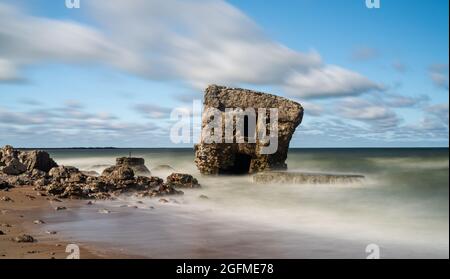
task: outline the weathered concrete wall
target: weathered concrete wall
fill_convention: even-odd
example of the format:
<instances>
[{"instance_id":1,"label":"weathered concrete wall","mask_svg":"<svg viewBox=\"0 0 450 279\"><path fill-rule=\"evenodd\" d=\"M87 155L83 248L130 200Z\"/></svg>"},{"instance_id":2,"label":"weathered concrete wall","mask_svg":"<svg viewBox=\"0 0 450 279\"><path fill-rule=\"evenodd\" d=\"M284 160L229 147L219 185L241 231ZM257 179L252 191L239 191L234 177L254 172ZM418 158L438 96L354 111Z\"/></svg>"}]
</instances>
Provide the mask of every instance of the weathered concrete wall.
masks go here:
<instances>
[{"instance_id":1,"label":"weathered concrete wall","mask_svg":"<svg viewBox=\"0 0 450 279\"><path fill-rule=\"evenodd\" d=\"M223 87L223 86L212 85L205 89L204 104L204 113L209 108L214 108L219 109L222 113L227 108L242 108L240 109L252 108L257 112L259 108L274 108L278 109L278 146L275 153L271 154L262 154L261 147L269 145L267 142L258 140L254 143L218 143L206 143L202 137L201 143L195 146L196 156L195 162L202 174L237 173L252 173L267 170L287 169L286 161L290 141L297 126L301 123L303 115L303 109L301 105L293 101L278 96L244 89ZM203 114L202 129L206 129L209 119ZM256 114L257 118L262 116Z\"/></svg>"}]
</instances>

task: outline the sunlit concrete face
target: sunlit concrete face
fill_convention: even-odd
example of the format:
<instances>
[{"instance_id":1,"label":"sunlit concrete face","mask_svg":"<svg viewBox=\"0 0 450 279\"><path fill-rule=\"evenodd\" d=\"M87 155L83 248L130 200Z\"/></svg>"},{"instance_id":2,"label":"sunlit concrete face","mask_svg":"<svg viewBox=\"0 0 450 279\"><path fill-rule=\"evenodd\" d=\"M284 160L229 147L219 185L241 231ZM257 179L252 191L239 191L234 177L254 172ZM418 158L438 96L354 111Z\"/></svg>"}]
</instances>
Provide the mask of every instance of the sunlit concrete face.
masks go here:
<instances>
[{"instance_id":1,"label":"sunlit concrete face","mask_svg":"<svg viewBox=\"0 0 450 279\"><path fill-rule=\"evenodd\" d=\"M286 161L290 141L295 130L302 120L303 114L303 109L301 105L293 101L273 95L249 90L212 85L205 90L203 119L202 124L202 136L200 144L196 145L196 165L203 174L215 174L226 173L237 174L252 173L267 170L287 168Z\"/></svg>"}]
</instances>

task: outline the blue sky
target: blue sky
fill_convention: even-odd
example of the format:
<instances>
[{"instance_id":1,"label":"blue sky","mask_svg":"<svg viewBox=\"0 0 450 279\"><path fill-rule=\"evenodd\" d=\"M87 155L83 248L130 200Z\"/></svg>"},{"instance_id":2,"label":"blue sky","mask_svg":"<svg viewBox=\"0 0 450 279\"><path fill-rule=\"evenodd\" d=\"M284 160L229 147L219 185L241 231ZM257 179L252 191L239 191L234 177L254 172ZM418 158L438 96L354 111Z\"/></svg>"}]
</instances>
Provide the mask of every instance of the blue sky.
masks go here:
<instances>
[{"instance_id":1,"label":"blue sky","mask_svg":"<svg viewBox=\"0 0 450 279\"><path fill-rule=\"evenodd\" d=\"M168 118L172 109L178 107L190 109L193 99L201 99L203 87L211 83L245 87L269 92L296 100L305 107L305 116L291 143L292 147L319 147L448 146L448 30L448 0L381 0L381 9L366 9L365 0L232 1L180 0L157 1L81 0L81 9L66 9L64 0L32 1L0 0L0 144L31 147L100 146L135 147L181 147L170 142L169 133L172 121Z\"/></svg>"}]
</instances>

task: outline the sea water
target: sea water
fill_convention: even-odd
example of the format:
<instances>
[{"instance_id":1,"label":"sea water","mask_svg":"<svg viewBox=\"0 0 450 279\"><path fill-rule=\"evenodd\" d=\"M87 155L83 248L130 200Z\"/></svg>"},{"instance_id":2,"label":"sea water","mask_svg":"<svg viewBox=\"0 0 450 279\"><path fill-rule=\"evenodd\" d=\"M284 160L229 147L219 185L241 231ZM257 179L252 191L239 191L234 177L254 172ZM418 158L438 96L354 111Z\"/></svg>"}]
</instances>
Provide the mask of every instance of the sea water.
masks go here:
<instances>
[{"instance_id":1,"label":"sea water","mask_svg":"<svg viewBox=\"0 0 450 279\"><path fill-rule=\"evenodd\" d=\"M74 207L64 212L53 213L46 216L46 229L58 231L58 236L82 245L92 245L107 249L119 249L124 253L141 257L168 258L367 258L366 246L373 244L380 249L380 258L449 258L449 163L448 148L438 149L291 149L288 158L289 171L356 174L365 175L363 182L347 184L300 185L278 184L253 184L251 176L201 176L193 163L194 153L192 149L53 149L47 150L60 165L75 166L82 170L93 170L100 173L104 168L115 163L115 157L128 156L143 157L149 169L162 164L169 165L178 171L192 174L198 179L203 188L183 190L185 195L167 197L169 203L161 203L158 198L139 199L134 197L122 197L114 201L97 201L91 206ZM99 209L107 208L110 214L100 214ZM164 177L168 173L153 173Z\"/></svg>"}]
</instances>

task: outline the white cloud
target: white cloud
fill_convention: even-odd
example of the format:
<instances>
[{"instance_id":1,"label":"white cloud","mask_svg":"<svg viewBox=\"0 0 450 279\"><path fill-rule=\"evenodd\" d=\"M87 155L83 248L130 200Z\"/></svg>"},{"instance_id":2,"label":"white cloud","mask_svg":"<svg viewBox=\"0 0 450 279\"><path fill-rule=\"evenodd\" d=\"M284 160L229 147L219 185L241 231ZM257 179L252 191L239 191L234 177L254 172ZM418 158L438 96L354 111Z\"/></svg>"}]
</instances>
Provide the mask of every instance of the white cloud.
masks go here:
<instances>
[{"instance_id":1,"label":"white cloud","mask_svg":"<svg viewBox=\"0 0 450 279\"><path fill-rule=\"evenodd\" d=\"M429 73L430 77L435 85L446 90L450 89L449 88L449 65L447 64L433 64L435 65L431 65L429 69Z\"/></svg>"},{"instance_id":2,"label":"white cloud","mask_svg":"<svg viewBox=\"0 0 450 279\"><path fill-rule=\"evenodd\" d=\"M211 83L234 85L241 83L260 84L281 84L293 69L305 70L314 67L320 67L322 63L320 56L316 52L304 53L296 52L267 38L257 25L242 12L225 2L216 0L211 1L199 0L182 1L178 0L160 1L137 0L124 2L115 0L108 3L93 1L94 15L106 29L110 30L113 35L121 38L114 40L124 48L139 54L140 59L137 64L125 66L130 70L138 74L151 78L183 79L201 88Z\"/></svg>"},{"instance_id":3,"label":"white cloud","mask_svg":"<svg viewBox=\"0 0 450 279\"><path fill-rule=\"evenodd\" d=\"M15 64L8 60L0 57L0 81L9 81L13 80L18 79L19 75L17 71L17 68Z\"/></svg>"},{"instance_id":4,"label":"white cloud","mask_svg":"<svg viewBox=\"0 0 450 279\"><path fill-rule=\"evenodd\" d=\"M307 101L302 101L302 107L304 108L305 114L305 115L310 116L320 116L324 113L324 109L321 105Z\"/></svg>"},{"instance_id":5,"label":"white cloud","mask_svg":"<svg viewBox=\"0 0 450 279\"><path fill-rule=\"evenodd\" d=\"M384 87L371 81L362 75L334 65L328 65L320 68L313 68L304 73L295 73L288 78L286 85L286 90L292 95L307 98L335 97L357 95L374 90L384 90Z\"/></svg>"},{"instance_id":6,"label":"white cloud","mask_svg":"<svg viewBox=\"0 0 450 279\"><path fill-rule=\"evenodd\" d=\"M36 63L49 62L82 63L97 62L109 63L116 57L126 56L127 51L120 49L107 39L99 32L87 26L74 22L35 17L26 15L13 7L0 3L0 81L20 79L19 72L20 67Z\"/></svg>"},{"instance_id":7,"label":"white cloud","mask_svg":"<svg viewBox=\"0 0 450 279\"><path fill-rule=\"evenodd\" d=\"M134 110L140 113L144 116L148 118L154 119L167 118L169 117L171 110L172 109L153 104L138 104L133 106Z\"/></svg>"},{"instance_id":8,"label":"white cloud","mask_svg":"<svg viewBox=\"0 0 450 279\"><path fill-rule=\"evenodd\" d=\"M439 104L431 105L425 108L425 113L432 116L436 117L441 123L441 124L447 126L448 128L449 122L449 104L447 103L443 103Z\"/></svg>"},{"instance_id":9,"label":"white cloud","mask_svg":"<svg viewBox=\"0 0 450 279\"><path fill-rule=\"evenodd\" d=\"M396 113L391 109L382 103L374 102L367 100L349 97L339 102L336 107L336 114L348 119L356 120L375 126L380 129L384 128L388 128L397 127L400 121L400 120Z\"/></svg>"},{"instance_id":10,"label":"white cloud","mask_svg":"<svg viewBox=\"0 0 450 279\"><path fill-rule=\"evenodd\" d=\"M427 103L430 99L427 95L409 96L405 96L403 95L386 92L383 96L378 95L379 101L388 106L391 108L407 108L418 107L422 106Z\"/></svg>"},{"instance_id":11,"label":"white cloud","mask_svg":"<svg viewBox=\"0 0 450 279\"><path fill-rule=\"evenodd\" d=\"M125 71L151 79L171 79L185 81L197 87L203 87L211 83L231 85L245 84L281 86L293 95L301 97L324 97L360 94L372 90L380 90L380 86L358 73L338 67L324 64L319 54L313 51L305 53L295 51L269 39L252 20L236 8L222 0L168 0L164 1L138 0L123 1L117 0L102 1L93 0L85 3L82 9L87 9L99 28L95 28L74 22L36 17L26 15L4 4L0 4L0 37L2 41L0 48L0 80L18 78L18 69L25 65L50 61L56 61L70 63L104 63Z\"/></svg>"},{"instance_id":12,"label":"white cloud","mask_svg":"<svg viewBox=\"0 0 450 279\"><path fill-rule=\"evenodd\" d=\"M126 146L126 143L147 145L152 143L157 144L156 138L161 143L167 143L168 133L159 124L148 121L135 122L125 121L113 115L103 112L92 112L73 100L63 105L44 110L37 110L13 111L7 108L0 106L0 143L4 144L9 143L19 143L26 147L31 145L38 146L90 146L94 145L105 146L109 146L112 144L120 146Z\"/></svg>"}]
</instances>

